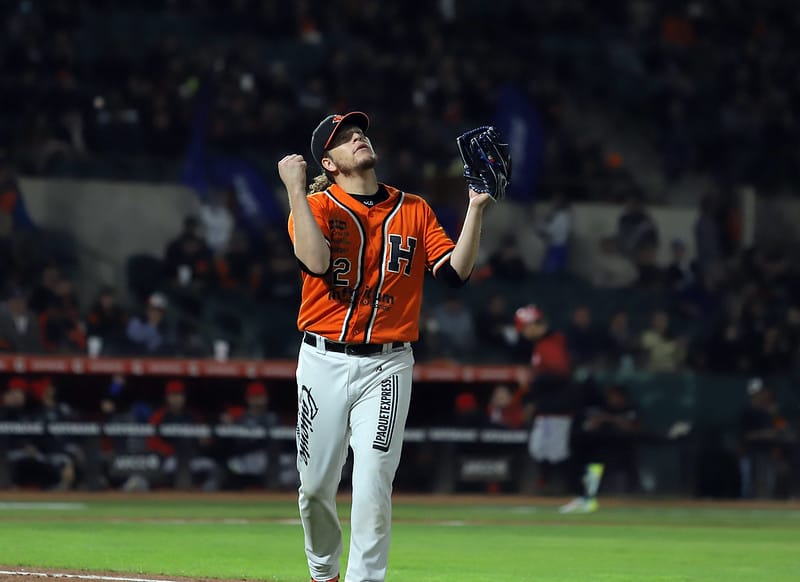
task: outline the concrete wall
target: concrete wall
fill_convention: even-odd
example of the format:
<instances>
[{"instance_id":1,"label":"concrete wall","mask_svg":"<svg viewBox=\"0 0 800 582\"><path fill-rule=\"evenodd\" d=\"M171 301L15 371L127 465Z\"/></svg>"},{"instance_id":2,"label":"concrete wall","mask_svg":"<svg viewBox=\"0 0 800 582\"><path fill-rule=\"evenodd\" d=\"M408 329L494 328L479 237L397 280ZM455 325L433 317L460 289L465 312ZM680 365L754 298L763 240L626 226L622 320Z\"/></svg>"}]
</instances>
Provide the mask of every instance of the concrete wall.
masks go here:
<instances>
[{"instance_id":1,"label":"concrete wall","mask_svg":"<svg viewBox=\"0 0 800 582\"><path fill-rule=\"evenodd\" d=\"M484 235L486 244L482 250L482 258L491 253L504 233L515 232L525 255L525 259L531 269L538 269L544 252L544 246L541 239L536 233L536 224L546 216L549 208L547 204L527 206L505 202L490 208L485 220ZM588 276L591 271L592 258L597 254L599 239L616 233L618 218L622 211L620 205L593 203L573 204L573 233L570 260L570 269L579 274ZM695 209L654 207L648 209L659 229L661 243L659 261L665 264L669 257L669 242L679 237L686 244L688 257L693 258L695 254L695 243L693 231L698 214Z\"/></svg>"},{"instance_id":2,"label":"concrete wall","mask_svg":"<svg viewBox=\"0 0 800 582\"><path fill-rule=\"evenodd\" d=\"M179 232L184 216L198 210L197 199L192 191L179 185L68 180L64 179L53 180L33 178L21 178L19 184L25 202L33 220L42 227L67 231L73 234L82 248L81 259L81 286L79 290L82 298L89 297L100 283L116 284L121 291L124 287L124 262L127 257L136 253L150 253L162 257L166 243Z\"/></svg>"}]
</instances>

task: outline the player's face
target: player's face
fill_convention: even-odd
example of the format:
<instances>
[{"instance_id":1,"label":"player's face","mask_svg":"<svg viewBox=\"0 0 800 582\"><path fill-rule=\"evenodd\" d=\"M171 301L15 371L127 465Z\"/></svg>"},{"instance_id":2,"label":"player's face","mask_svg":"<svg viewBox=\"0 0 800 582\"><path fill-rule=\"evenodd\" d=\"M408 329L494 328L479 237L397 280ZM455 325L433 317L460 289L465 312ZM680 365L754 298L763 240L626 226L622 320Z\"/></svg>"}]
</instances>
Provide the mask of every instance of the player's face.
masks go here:
<instances>
[{"instance_id":1,"label":"player's face","mask_svg":"<svg viewBox=\"0 0 800 582\"><path fill-rule=\"evenodd\" d=\"M368 138L358 126L351 126L345 128L338 133L329 147L327 154L335 164L337 169L345 176L357 173L361 171L373 169L377 162L377 157Z\"/></svg>"}]
</instances>

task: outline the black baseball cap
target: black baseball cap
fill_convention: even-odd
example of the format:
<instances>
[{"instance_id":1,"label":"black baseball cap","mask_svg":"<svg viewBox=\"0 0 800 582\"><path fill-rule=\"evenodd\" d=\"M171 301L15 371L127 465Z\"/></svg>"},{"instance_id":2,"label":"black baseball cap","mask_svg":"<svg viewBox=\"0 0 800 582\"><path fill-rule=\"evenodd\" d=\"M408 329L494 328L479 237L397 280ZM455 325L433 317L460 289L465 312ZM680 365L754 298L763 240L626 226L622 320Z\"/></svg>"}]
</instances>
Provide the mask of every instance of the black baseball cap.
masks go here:
<instances>
[{"instance_id":1,"label":"black baseball cap","mask_svg":"<svg viewBox=\"0 0 800 582\"><path fill-rule=\"evenodd\" d=\"M368 116L364 113L359 111L355 111L342 115L336 114L328 116L320 122L312 134L311 143L311 151L313 159L321 166L321 161L325 152L340 128L346 125L355 125L365 132L368 130L370 123Z\"/></svg>"}]
</instances>

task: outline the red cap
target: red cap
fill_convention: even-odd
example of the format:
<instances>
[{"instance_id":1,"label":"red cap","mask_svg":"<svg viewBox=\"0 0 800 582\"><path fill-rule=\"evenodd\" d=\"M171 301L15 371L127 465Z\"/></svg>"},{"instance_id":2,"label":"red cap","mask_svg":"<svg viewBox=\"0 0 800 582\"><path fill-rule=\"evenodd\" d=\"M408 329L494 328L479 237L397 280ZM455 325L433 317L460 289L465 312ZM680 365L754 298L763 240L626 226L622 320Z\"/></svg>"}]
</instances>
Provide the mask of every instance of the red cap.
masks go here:
<instances>
[{"instance_id":1,"label":"red cap","mask_svg":"<svg viewBox=\"0 0 800 582\"><path fill-rule=\"evenodd\" d=\"M474 394L467 392L465 392L458 395L455 403L457 411L462 412L471 412L477 410L478 406L477 400Z\"/></svg>"},{"instance_id":2,"label":"red cap","mask_svg":"<svg viewBox=\"0 0 800 582\"><path fill-rule=\"evenodd\" d=\"M29 386L28 382L24 377L16 376L9 379L7 387L8 387L8 390L19 390L26 391Z\"/></svg>"},{"instance_id":3,"label":"red cap","mask_svg":"<svg viewBox=\"0 0 800 582\"><path fill-rule=\"evenodd\" d=\"M529 305L518 308L515 313L514 321L517 331L521 331L527 324L542 321L544 316L540 309L534 305Z\"/></svg>"},{"instance_id":4,"label":"red cap","mask_svg":"<svg viewBox=\"0 0 800 582\"><path fill-rule=\"evenodd\" d=\"M165 389L167 394L179 393L183 394L185 391L185 386L183 382L179 380L170 380L166 385Z\"/></svg>"},{"instance_id":5,"label":"red cap","mask_svg":"<svg viewBox=\"0 0 800 582\"><path fill-rule=\"evenodd\" d=\"M248 384L246 388L246 397L261 396L267 396L267 390L265 386L262 382L255 382L255 381Z\"/></svg>"},{"instance_id":6,"label":"red cap","mask_svg":"<svg viewBox=\"0 0 800 582\"><path fill-rule=\"evenodd\" d=\"M37 380L31 381L29 384L29 389L32 395L38 400L42 400L47 389L52 383L51 377L44 377Z\"/></svg>"}]
</instances>

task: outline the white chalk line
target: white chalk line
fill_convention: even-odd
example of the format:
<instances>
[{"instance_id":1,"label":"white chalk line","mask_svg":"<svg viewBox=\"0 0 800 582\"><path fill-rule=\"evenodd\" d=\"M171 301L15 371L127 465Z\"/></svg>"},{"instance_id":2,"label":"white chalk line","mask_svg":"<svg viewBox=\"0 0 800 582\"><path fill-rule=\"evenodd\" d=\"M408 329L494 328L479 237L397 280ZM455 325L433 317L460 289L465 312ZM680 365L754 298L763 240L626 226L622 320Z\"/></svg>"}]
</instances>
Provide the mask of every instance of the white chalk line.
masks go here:
<instances>
[{"instance_id":1,"label":"white chalk line","mask_svg":"<svg viewBox=\"0 0 800 582\"><path fill-rule=\"evenodd\" d=\"M96 575L86 574L53 573L22 571L10 571L0 570L0 575L25 576L29 576L49 578L64 578L88 580L95 580L119 582L176 582L176 581L164 579L153 579Z\"/></svg>"},{"instance_id":2,"label":"white chalk line","mask_svg":"<svg viewBox=\"0 0 800 582\"><path fill-rule=\"evenodd\" d=\"M55 511L68 510L84 510L88 508L87 503L73 502L0 502L0 510L51 510Z\"/></svg>"}]
</instances>

